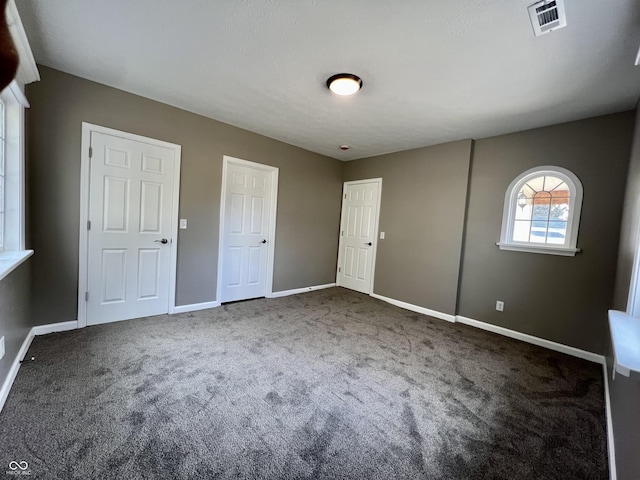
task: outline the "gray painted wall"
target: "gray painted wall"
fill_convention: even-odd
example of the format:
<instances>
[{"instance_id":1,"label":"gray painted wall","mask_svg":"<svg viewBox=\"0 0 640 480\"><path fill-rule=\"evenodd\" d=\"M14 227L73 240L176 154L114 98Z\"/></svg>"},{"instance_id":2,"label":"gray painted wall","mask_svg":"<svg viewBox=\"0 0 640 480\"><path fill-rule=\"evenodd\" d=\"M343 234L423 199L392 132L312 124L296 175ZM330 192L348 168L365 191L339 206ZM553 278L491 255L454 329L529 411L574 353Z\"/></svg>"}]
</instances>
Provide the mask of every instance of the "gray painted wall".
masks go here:
<instances>
[{"instance_id":1,"label":"gray painted wall","mask_svg":"<svg viewBox=\"0 0 640 480\"><path fill-rule=\"evenodd\" d=\"M606 313L612 303L622 205L633 127L633 112L626 112L475 141L472 161L468 213L459 300L459 314L464 316L600 354L605 352L607 333ZM578 176L584 186L584 198L577 246L584 251L573 257L566 257L499 250L495 243L499 240L505 192L511 181L523 171L539 165L556 165L569 169ZM505 312L495 311L495 300L505 301Z\"/></svg>"},{"instance_id":2,"label":"gray painted wall","mask_svg":"<svg viewBox=\"0 0 640 480\"><path fill-rule=\"evenodd\" d=\"M182 145L180 217L188 219L189 229L180 231L178 242L177 305L215 301L221 179L223 154L274 166L280 168L274 280L274 291L335 282L343 166L341 162L271 139L151 100L63 73L40 65L42 81L27 86L27 96L31 104L27 118L27 158L30 192L30 242L37 254L33 262L33 293L37 323L44 324L77 319L78 256L81 126L83 121Z\"/></svg>"},{"instance_id":3,"label":"gray painted wall","mask_svg":"<svg viewBox=\"0 0 640 480\"><path fill-rule=\"evenodd\" d=\"M385 232L385 240L378 240L374 293L452 315L455 311L470 156L472 140L464 140L456 142L348 162L345 167L345 181L382 177L381 204L379 230Z\"/></svg>"},{"instance_id":4,"label":"gray painted wall","mask_svg":"<svg viewBox=\"0 0 640 480\"><path fill-rule=\"evenodd\" d=\"M0 386L3 385L12 364L20 348L32 326L32 323L29 310L31 298L30 286L31 274L31 263L32 259L28 259L0 282L0 336L5 336L5 355L0 361Z\"/></svg>"},{"instance_id":5,"label":"gray painted wall","mask_svg":"<svg viewBox=\"0 0 640 480\"><path fill-rule=\"evenodd\" d=\"M629 480L636 479L640 470L640 458L637 453L640 443L640 375L634 374L628 379L618 374L613 381L611 377L613 361L611 347L609 347L607 358L611 407L615 445L618 480ZM621 229L614 307L615 309L625 311L637 241L638 229L640 225L640 110L637 110L633 145L629 168Z\"/></svg>"}]
</instances>

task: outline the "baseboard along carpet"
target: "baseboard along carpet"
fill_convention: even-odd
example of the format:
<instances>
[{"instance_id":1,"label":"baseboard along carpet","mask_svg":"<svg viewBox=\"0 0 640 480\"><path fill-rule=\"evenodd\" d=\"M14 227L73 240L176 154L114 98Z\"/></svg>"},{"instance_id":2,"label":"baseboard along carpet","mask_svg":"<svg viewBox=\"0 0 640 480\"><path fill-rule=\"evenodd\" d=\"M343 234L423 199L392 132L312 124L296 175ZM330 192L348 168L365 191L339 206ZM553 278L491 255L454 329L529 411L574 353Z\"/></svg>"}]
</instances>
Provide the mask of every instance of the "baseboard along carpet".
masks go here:
<instances>
[{"instance_id":1,"label":"baseboard along carpet","mask_svg":"<svg viewBox=\"0 0 640 480\"><path fill-rule=\"evenodd\" d=\"M75 478L364 479L608 479L602 366L491 333L406 311L362 294L336 287L288 297L238 302L210 310L128 321L36 337L27 353L36 360L22 365L0 417L0 460L5 466L12 462L27 462L32 478L63 479Z\"/></svg>"}]
</instances>

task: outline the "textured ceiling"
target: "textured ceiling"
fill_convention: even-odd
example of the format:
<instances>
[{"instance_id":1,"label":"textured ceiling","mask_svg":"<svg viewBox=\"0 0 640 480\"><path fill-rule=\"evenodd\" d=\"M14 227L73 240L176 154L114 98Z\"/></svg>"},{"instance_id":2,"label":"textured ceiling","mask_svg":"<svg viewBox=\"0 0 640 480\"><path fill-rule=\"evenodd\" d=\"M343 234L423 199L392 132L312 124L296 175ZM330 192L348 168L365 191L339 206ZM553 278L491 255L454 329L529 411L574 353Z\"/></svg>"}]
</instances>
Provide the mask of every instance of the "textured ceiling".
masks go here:
<instances>
[{"instance_id":1,"label":"textured ceiling","mask_svg":"<svg viewBox=\"0 0 640 480\"><path fill-rule=\"evenodd\" d=\"M467 138L479 138L631 109L640 95L640 68L633 65L640 42L640 3L636 0L564 0L568 27L540 37L534 37L526 8L535 0L192 0L188 1L162 0L18 0L17 5L37 62L85 78L169 104L332 157L347 160ZM332 73L353 72L363 78L364 88L354 97L343 98L332 95L324 83ZM352 146L346 153L339 150L341 143Z\"/></svg>"}]
</instances>

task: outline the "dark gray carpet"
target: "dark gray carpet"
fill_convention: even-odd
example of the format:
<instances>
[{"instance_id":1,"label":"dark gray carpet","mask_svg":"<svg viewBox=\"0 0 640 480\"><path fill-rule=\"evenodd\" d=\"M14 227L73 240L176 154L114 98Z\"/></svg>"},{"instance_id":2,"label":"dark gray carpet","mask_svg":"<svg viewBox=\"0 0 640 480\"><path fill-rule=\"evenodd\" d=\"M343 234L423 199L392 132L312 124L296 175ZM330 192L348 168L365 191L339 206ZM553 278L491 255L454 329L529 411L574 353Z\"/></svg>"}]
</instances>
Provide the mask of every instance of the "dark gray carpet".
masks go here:
<instances>
[{"instance_id":1,"label":"dark gray carpet","mask_svg":"<svg viewBox=\"0 0 640 480\"><path fill-rule=\"evenodd\" d=\"M33 478L92 478L349 479L600 479L608 478L602 370L598 365L468 327L418 315L344 289L334 288L290 297L241 302L206 311L128 321L36 338L28 353L37 359L22 366L0 418L0 461L5 466L12 461L27 461Z\"/></svg>"}]
</instances>

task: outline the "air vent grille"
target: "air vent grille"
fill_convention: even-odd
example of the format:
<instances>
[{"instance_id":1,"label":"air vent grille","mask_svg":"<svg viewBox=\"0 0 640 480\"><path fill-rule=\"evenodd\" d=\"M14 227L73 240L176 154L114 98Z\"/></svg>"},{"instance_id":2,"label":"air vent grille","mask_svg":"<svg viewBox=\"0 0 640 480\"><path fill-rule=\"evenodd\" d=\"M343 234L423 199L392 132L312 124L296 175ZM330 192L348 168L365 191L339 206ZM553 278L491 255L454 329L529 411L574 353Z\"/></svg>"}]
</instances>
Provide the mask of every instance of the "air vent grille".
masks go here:
<instances>
[{"instance_id":1,"label":"air vent grille","mask_svg":"<svg viewBox=\"0 0 640 480\"><path fill-rule=\"evenodd\" d=\"M529 14L535 35L538 36L548 33L552 31L566 26L566 19L563 0L542 0L528 7Z\"/></svg>"}]
</instances>

